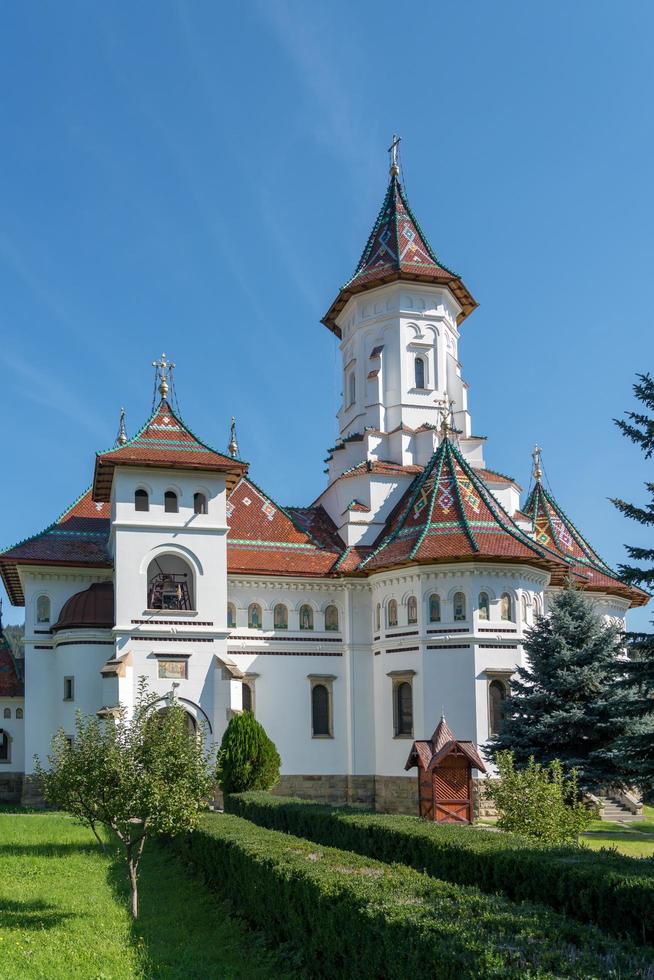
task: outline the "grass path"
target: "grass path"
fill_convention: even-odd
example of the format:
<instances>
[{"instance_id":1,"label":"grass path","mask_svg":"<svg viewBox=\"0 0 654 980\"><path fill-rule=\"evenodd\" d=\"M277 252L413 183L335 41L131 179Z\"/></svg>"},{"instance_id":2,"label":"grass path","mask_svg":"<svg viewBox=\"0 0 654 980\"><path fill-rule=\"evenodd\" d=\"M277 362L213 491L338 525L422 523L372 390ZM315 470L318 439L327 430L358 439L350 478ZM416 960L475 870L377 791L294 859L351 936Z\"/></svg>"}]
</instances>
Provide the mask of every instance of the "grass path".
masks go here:
<instances>
[{"instance_id":1,"label":"grass path","mask_svg":"<svg viewBox=\"0 0 654 980\"><path fill-rule=\"evenodd\" d=\"M102 980L121 980L130 978L204 978L251 978L259 980L292 976L281 955L267 950L255 933L229 911L227 905L186 872L175 857L156 845L145 846L140 884L141 917L133 926L128 913L125 873L116 851L102 856L91 834L62 814L0 814L0 976L5 980L30 978Z\"/></svg>"},{"instance_id":2,"label":"grass path","mask_svg":"<svg viewBox=\"0 0 654 980\"><path fill-rule=\"evenodd\" d=\"M615 848L621 853L631 857L654 857L654 807L644 806L644 820L623 823L594 820L588 831L580 838L584 844L594 850L602 848Z\"/></svg>"}]
</instances>

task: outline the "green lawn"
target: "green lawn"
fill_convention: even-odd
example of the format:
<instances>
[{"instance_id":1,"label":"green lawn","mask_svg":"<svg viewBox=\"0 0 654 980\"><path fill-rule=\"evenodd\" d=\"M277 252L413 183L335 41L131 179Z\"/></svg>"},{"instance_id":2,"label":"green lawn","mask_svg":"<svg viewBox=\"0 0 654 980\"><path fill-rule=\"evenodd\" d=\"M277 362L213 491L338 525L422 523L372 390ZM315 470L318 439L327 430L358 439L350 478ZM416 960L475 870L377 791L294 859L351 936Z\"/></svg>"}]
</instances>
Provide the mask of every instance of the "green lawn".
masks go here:
<instances>
[{"instance_id":1,"label":"green lawn","mask_svg":"<svg viewBox=\"0 0 654 980\"><path fill-rule=\"evenodd\" d=\"M133 927L127 909L128 892L123 868L115 851L102 856L91 833L60 813L20 814L0 813L0 975L3 980L18 978L83 978L87 980L121 980L127 978L280 978L292 976L282 956L265 948L257 933L250 929L214 894L187 873L174 856L152 843L145 847L140 884L141 918Z\"/></svg>"},{"instance_id":2,"label":"green lawn","mask_svg":"<svg viewBox=\"0 0 654 980\"><path fill-rule=\"evenodd\" d=\"M592 849L609 848L616 848L619 852L632 857L654 857L654 807L645 805L644 810L645 820L622 824L597 820L592 823L587 834L582 835L582 840L584 844Z\"/></svg>"}]
</instances>

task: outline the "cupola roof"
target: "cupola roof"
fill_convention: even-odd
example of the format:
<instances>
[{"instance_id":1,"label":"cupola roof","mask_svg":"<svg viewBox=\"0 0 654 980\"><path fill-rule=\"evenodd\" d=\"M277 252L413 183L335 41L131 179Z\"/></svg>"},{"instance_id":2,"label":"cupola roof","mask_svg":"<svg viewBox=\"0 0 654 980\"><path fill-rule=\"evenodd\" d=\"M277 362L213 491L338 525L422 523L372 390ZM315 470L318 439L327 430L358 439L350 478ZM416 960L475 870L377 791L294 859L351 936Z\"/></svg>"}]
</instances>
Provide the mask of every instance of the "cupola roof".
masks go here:
<instances>
[{"instance_id":1,"label":"cupola roof","mask_svg":"<svg viewBox=\"0 0 654 980\"><path fill-rule=\"evenodd\" d=\"M378 216L353 276L341 289L322 322L340 338L342 332L335 321L352 295L397 280L446 285L454 295L461 308L459 323L478 305L459 276L441 263L423 233L410 207L395 168L391 168L391 178Z\"/></svg>"},{"instance_id":2,"label":"cupola roof","mask_svg":"<svg viewBox=\"0 0 654 980\"><path fill-rule=\"evenodd\" d=\"M221 472L225 474L228 491L232 490L247 469L247 464L217 451L208 446L195 436L163 396L158 406L141 430L133 437L109 450L96 454L93 494L94 501L109 501L114 470L117 465Z\"/></svg>"},{"instance_id":3,"label":"cupola roof","mask_svg":"<svg viewBox=\"0 0 654 980\"><path fill-rule=\"evenodd\" d=\"M111 629L114 625L114 589L113 582L107 581L93 584L88 588L75 594L66 601L62 608L57 622L52 628L53 632L69 629L82 628Z\"/></svg>"}]
</instances>

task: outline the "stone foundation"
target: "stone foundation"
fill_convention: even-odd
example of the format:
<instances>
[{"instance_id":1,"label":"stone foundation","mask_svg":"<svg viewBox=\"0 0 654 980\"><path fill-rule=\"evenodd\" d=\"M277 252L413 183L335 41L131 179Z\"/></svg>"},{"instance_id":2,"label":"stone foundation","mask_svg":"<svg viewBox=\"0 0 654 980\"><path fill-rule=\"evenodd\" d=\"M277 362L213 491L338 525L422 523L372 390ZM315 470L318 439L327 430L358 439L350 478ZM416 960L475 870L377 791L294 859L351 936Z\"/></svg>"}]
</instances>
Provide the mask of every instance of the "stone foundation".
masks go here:
<instances>
[{"instance_id":1,"label":"stone foundation","mask_svg":"<svg viewBox=\"0 0 654 980\"><path fill-rule=\"evenodd\" d=\"M418 780L417 776L404 777L400 776L375 776L375 810L386 813L418 815Z\"/></svg>"},{"instance_id":2,"label":"stone foundation","mask_svg":"<svg viewBox=\"0 0 654 980\"><path fill-rule=\"evenodd\" d=\"M498 816L497 810L492 802L488 797L486 790L486 785L489 780L479 779L473 779L472 784L473 807L475 819L492 819Z\"/></svg>"},{"instance_id":3,"label":"stone foundation","mask_svg":"<svg viewBox=\"0 0 654 980\"><path fill-rule=\"evenodd\" d=\"M22 806L45 808L45 802L41 793L40 783L37 777L33 775L25 775L22 779L22 793L20 798L20 802Z\"/></svg>"},{"instance_id":4,"label":"stone foundation","mask_svg":"<svg viewBox=\"0 0 654 980\"><path fill-rule=\"evenodd\" d=\"M23 773L0 773L0 802L5 803L17 804L21 802L22 791L23 787Z\"/></svg>"}]
</instances>

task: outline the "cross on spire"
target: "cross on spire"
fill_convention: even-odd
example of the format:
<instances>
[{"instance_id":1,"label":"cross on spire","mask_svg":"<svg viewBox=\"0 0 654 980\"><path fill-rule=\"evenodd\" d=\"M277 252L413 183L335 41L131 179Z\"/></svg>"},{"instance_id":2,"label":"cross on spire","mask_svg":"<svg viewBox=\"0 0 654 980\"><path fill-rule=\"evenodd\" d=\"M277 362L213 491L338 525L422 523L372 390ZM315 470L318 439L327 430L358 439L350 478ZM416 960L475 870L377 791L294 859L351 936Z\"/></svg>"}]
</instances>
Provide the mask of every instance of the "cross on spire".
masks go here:
<instances>
[{"instance_id":1,"label":"cross on spire","mask_svg":"<svg viewBox=\"0 0 654 980\"><path fill-rule=\"evenodd\" d=\"M440 419L440 430L442 438L446 438L451 431L454 431L454 424L453 413L454 399L450 398L446 390L440 400L436 401Z\"/></svg>"},{"instance_id":2,"label":"cross on spire","mask_svg":"<svg viewBox=\"0 0 654 980\"><path fill-rule=\"evenodd\" d=\"M159 381L159 389L162 399L166 399L169 388L169 380L172 380L172 372L176 366L174 362L168 362L166 353L162 353L161 357L159 361L153 361L152 365L155 369L155 385L157 380Z\"/></svg>"},{"instance_id":3,"label":"cross on spire","mask_svg":"<svg viewBox=\"0 0 654 980\"><path fill-rule=\"evenodd\" d=\"M541 479L543 474L541 460L542 449L536 444L532 453L533 467L533 478L538 481Z\"/></svg>"},{"instance_id":4,"label":"cross on spire","mask_svg":"<svg viewBox=\"0 0 654 980\"><path fill-rule=\"evenodd\" d=\"M231 417L230 436L228 447L228 453L233 458L238 458L239 449L236 436L236 427L235 418Z\"/></svg>"},{"instance_id":5,"label":"cross on spire","mask_svg":"<svg viewBox=\"0 0 654 980\"><path fill-rule=\"evenodd\" d=\"M390 173L391 177L395 177L399 176L399 166L397 160L397 151L402 138L397 135L393 135L392 143L388 150L390 157Z\"/></svg>"}]
</instances>

